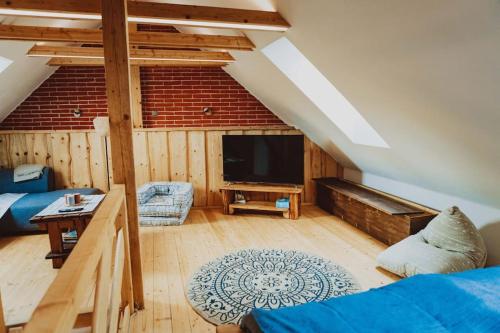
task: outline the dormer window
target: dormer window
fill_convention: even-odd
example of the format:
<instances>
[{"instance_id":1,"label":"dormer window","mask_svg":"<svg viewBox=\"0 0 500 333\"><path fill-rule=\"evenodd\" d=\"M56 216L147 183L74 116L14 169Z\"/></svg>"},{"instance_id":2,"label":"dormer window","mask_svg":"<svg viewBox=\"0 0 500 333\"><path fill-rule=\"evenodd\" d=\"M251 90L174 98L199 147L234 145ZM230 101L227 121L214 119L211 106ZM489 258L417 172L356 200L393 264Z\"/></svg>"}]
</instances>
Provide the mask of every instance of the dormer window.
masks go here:
<instances>
[{"instance_id":1,"label":"dormer window","mask_svg":"<svg viewBox=\"0 0 500 333\"><path fill-rule=\"evenodd\" d=\"M301 52L297 47L284 36L262 49L263 54L284 74L288 77L301 92L306 96L355 144L386 148L390 148L386 142L355 108L342 94Z\"/></svg>"}]
</instances>

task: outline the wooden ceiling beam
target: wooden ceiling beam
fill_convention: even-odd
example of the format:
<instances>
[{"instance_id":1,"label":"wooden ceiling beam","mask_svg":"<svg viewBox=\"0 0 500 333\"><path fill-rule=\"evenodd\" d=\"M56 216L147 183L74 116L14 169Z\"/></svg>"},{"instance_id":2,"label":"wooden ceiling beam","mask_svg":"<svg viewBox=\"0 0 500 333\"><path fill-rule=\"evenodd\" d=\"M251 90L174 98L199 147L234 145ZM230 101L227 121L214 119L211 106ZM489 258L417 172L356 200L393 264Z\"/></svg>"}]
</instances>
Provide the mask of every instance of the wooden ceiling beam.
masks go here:
<instances>
[{"instance_id":1,"label":"wooden ceiling beam","mask_svg":"<svg viewBox=\"0 0 500 333\"><path fill-rule=\"evenodd\" d=\"M221 62L193 61L184 61L162 60L131 59L130 60L130 66L151 67L221 67L227 65L227 63ZM47 62L47 65L52 66L104 66L104 59L100 58L76 58L58 57L54 57Z\"/></svg>"},{"instance_id":2,"label":"wooden ceiling beam","mask_svg":"<svg viewBox=\"0 0 500 333\"><path fill-rule=\"evenodd\" d=\"M129 52L129 58L132 60L160 60L183 61L220 62L224 63L233 62L234 58L227 52L200 51L182 50L169 50L147 49L141 49L131 48ZM81 47L34 45L27 53L30 56L61 57L78 58L104 58L104 49L100 47Z\"/></svg>"},{"instance_id":3,"label":"wooden ceiling beam","mask_svg":"<svg viewBox=\"0 0 500 333\"><path fill-rule=\"evenodd\" d=\"M195 34L152 32L129 32L129 41L131 45L177 48L206 48L236 50L249 51L256 47L247 37L239 36L203 35ZM41 27L10 25L0 25L0 40L38 41L101 44L103 43L102 31L98 29L58 28L50 27Z\"/></svg>"},{"instance_id":4,"label":"wooden ceiling beam","mask_svg":"<svg viewBox=\"0 0 500 333\"><path fill-rule=\"evenodd\" d=\"M201 6L135 1L128 1L128 20L140 23L152 23L197 26L257 30L285 31L291 26L278 12ZM0 14L9 15L19 15L52 17L66 18L101 19L101 2L97 0L46 0L42 1L30 0L0 0Z\"/></svg>"}]
</instances>

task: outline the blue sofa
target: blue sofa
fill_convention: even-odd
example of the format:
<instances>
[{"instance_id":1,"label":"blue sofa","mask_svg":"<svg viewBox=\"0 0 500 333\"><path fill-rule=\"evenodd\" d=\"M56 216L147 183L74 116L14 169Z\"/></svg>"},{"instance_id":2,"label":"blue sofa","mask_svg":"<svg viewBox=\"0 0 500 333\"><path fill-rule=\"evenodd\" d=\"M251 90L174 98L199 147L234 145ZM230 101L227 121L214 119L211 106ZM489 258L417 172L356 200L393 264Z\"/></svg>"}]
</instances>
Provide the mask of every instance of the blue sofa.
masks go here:
<instances>
[{"instance_id":1,"label":"blue sofa","mask_svg":"<svg viewBox=\"0 0 500 333\"><path fill-rule=\"evenodd\" d=\"M4 169L0 170L0 194L7 193L29 193L15 202L4 215L0 220L0 236L24 233L38 232L41 231L38 225L29 223L30 218L35 215L57 199L68 193L80 193L83 195L98 194L102 193L100 190L91 188L74 189L54 190L54 174L52 168L44 167L43 174L39 179L26 181L17 183L13 183L13 169Z\"/></svg>"}]
</instances>

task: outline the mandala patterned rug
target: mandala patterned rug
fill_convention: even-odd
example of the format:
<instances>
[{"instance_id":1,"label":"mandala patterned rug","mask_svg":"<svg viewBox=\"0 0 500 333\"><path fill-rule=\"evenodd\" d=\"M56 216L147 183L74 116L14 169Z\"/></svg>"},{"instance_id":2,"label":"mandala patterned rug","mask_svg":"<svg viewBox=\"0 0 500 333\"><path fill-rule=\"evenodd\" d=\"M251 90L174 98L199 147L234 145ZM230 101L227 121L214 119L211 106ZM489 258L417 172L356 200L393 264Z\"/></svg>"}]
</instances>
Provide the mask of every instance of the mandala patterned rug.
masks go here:
<instances>
[{"instance_id":1,"label":"mandala patterned rug","mask_svg":"<svg viewBox=\"0 0 500 333\"><path fill-rule=\"evenodd\" d=\"M208 321L217 325L232 323L239 324L242 317L254 308L274 309L329 299L354 293L360 290L359 284L351 274L341 267L323 258L296 251L279 250L271 249L260 250L250 249L233 253L217 259L201 267L192 277L187 290L187 297L194 310Z\"/></svg>"}]
</instances>

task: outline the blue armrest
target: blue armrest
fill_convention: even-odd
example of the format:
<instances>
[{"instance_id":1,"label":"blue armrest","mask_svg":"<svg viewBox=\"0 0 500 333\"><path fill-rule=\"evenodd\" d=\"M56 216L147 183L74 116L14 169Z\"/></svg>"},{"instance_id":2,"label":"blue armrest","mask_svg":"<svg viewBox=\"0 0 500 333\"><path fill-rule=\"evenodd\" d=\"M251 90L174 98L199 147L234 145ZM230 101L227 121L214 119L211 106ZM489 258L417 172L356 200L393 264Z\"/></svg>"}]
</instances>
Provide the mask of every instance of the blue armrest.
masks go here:
<instances>
[{"instance_id":1,"label":"blue armrest","mask_svg":"<svg viewBox=\"0 0 500 333\"><path fill-rule=\"evenodd\" d=\"M0 193L42 193L52 191L54 190L54 177L53 170L46 166L43 170L43 175L38 179L31 180L15 183L13 181L13 169L4 169L0 170Z\"/></svg>"}]
</instances>

